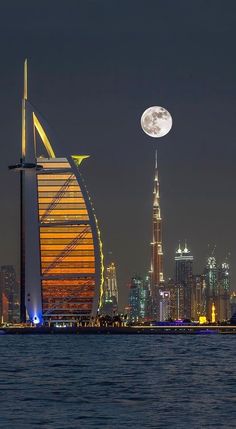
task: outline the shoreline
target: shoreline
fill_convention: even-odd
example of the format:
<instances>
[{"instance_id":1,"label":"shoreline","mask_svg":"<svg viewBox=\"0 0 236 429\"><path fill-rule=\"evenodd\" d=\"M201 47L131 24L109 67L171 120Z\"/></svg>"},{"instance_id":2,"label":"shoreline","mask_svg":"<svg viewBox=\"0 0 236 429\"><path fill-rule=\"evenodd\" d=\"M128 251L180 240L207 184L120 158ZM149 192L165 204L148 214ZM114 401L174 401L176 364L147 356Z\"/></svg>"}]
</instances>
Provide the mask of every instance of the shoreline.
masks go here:
<instances>
[{"instance_id":1,"label":"shoreline","mask_svg":"<svg viewBox=\"0 0 236 429\"><path fill-rule=\"evenodd\" d=\"M59 335L67 334L84 335L202 335L217 334L224 335L228 334L232 335L236 335L236 326L227 326L207 325L203 326L157 326L153 327L145 326L121 327L42 327L6 327L0 328L0 335L48 335L52 334Z\"/></svg>"}]
</instances>

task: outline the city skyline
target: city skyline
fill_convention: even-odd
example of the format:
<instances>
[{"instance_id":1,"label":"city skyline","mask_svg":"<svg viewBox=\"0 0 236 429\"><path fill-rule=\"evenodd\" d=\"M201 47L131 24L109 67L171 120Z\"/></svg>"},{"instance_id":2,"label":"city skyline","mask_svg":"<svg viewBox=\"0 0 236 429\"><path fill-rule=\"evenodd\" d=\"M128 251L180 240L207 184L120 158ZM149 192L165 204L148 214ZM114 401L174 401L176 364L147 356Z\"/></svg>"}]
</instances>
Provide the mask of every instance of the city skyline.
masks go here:
<instances>
[{"instance_id":1,"label":"city skyline","mask_svg":"<svg viewBox=\"0 0 236 429\"><path fill-rule=\"evenodd\" d=\"M1 264L16 264L19 245L19 217L13 201L19 198L18 178L7 171L6 166L12 162L12 155L8 148L15 152L19 151L22 68L22 60L28 56L30 65L29 82L32 99L60 137L57 152L62 155L65 140L68 153L76 153L78 149L91 155L90 165L86 166L87 181L101 224L105 254L112 250L117 268L121 302L125 303L127 298L126 283L135 271L145 272L149 268L150 255L153 155L155 147L152 139L144 135L140 127L140 117L146 107L157 104L164 105L173 116L173 129L158 145L158 163L161 180L161 203L163 220L164 270L168 277L172 271L172 255L179 240L186 239L199 265L198 272L208 256L208 244L215 247L221 261L230 250L232 271L232 285L234 289L236 251L233 229L236 208L233 196L235 176L234 166L235 144L234 116L236 95L235 68L232 55L235 30L233 13L225 9L223 16L219 2L215 6L213 23L210 6L204 7L204 17L201 13L201 8L184 2L172 5L173 15L166 15L166 5L153 5L158 14L149 15L147 11L133 16L131 2L124 8L106 8L103 15L95 2L92 9L93 27L83 26L86 8L73 5L75 14L62 13L59 5L55 18L49 5L50 21L42 18L42 10L36 13L33 28L31 24L33 7L20 6L17 14L12 15L10 6L5 5L1 18L1 44L4 61L2 66L0 90L2 101L0 109L2 119L1 138L3 143L0 164L0 179L5 206L1 219L1 233L3 244L0 250ZM143 9L140 2L136 2L137 11ZM20 24L23 15L25 24L23 31ZM44 36L38 31L42 24ZM124 250L125 237L129 237ZM8 182L7 193L3 186ZM52 25L54 37L50 38ZM232 2L231 11L236 8ZM45 48L44 37L48 40ZM189 21L184 19L187 13Z\"/></svg>"},{"instance_id":2,"label":"city skyline","mask_svg":"<svg viewBox=\"0 0 236 429\"><path fill-rule=\"evenodd\" d=\"M234 339L236 335L236 243L234 229L236 214L235 182L236 134L235 123L236 101L236 0L164 0L40 0L9 0L1 3L0 14L0 119L0 190L2 202L0 216L0 333L1 355L1 426L8 429L61 428L108 429L225 428L235 427L235 402Z\"/></svg>"}]
</instances>

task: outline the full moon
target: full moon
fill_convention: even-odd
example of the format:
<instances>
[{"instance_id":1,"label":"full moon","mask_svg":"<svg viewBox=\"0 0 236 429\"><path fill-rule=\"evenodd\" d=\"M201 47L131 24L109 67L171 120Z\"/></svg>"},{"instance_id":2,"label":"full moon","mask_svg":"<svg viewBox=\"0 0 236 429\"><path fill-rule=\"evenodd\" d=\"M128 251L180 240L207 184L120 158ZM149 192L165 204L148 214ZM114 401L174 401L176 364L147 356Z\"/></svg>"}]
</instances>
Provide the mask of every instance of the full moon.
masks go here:
<instances>
[{"instance_id":1,"label":"full moon","mask_svg":"<svg viewBox=\"0 0 236 429\"><path fill-rule=\"evenodd\" d=\"M158 106L153 106L146 109L142 115L141 120L141 126L144 132L150 136L157 138L165 136L172 128L172 118L169 112L165 108Z\"/></svg>"}]
</instances>

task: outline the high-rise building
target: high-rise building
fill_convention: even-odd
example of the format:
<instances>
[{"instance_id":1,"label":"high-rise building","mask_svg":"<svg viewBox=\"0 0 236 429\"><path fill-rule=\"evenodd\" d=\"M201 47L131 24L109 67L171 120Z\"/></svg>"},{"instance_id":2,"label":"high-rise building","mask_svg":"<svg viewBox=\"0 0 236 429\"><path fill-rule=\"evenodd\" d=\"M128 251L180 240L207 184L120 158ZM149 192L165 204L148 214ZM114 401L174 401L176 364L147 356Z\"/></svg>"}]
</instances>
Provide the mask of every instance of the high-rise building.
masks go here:
<instances>
[{"instance_id":1,"label":"high-rise building","mask_svg":"<svg viewBox=\"0 0 236 429\"><path fill-rule=\"evenodd\" d=\"M16 275L14 267L11 265L5 265L1 266L0 277L0 292L1 314L0 318L2 322L9 322L11 323L19 321L19 285L16 279Z\"/></svg>"},{"instance_id":2,"label":"high-rise building","mask_svg":"<svg viewBox=\"0 0 236 429\"><path fill-rule=\"evenodd\" d=\"M170 317L170 306L171 300L170 291L165 288L163 289L164 290L160 289L160 321L165 321L169 319Z\"/></svg>"},{"instance_id":3,"label":"high-rise building","mask_svg":"<svg viewBox=\"0 0 236 429\"><path fill-rule=\"evenodd\" d=\"M154 184L153 197L152 220L152 235L151 250L152 248L151 257L151 267L150 271L151 281L152 311L152 315L154 319L160 320L160 299L161 297L160 292L164 285L163 262L162 235L162 222L160 206L160 190L158 174L157 161L157 150L155 153L155 165Z\"/></svg>"},{"instance_id":4,"label":"high-rise building","mask_svg":"<svg viewBox=\"0 0 236 429\"><path fill-rule=\"evenodd\" d=\"M144 321L149 319L150 313L151 302L150 301L150 277L146 276L144 280L140 283L139 292L139 299L140 303L139 304L139 315L140 319Z\"/></svg>"},{"instance_id":5,"label":"high-rise building","mask_svg":"<svg viewBox=\"0 0 236 429\"><path fill-rule=\"evenodd\" d=\"M177 290L174 279L170 278L169 278L165 285L165 291L166 289L169 293L169 318L176 320L178 319L178 312L177 314L178 309L177 302L178 304L177 295Z\"/></svg>"},{"instance_id":6,"label":"high-rise building","mask_svg":"<svg viewBox=\"0 0 236 429\"><path fill-rule=\"evenodd\" d=\"M151 281L150 274L149 274L145 276L143 284L141 296L140 301L141 299L140 308L140 315L142 319L147 320L151 320L152 318L152 306L151 287Z\"/></svg>"},{"instance_id":7,"label":"high-rise building","mask_svg":"<svg viewBox=\"0 0 236 429\"><path fill-rule=\"evenodd\" d=\"M116 268L114 262L113 262L107 266L105 270L104 288L103 289L102 304L101 311L106 314L112 314L118 310L118 290L117 283Z\"/></svg>"},{"instance_id":8,"label":"high-rise building","mask_svg":"<svg viewBox=\"0 0 236 429\"><path fill-rule=\"evenodd\" d=\"M183 251L180 246L176 252L175 261L175 278L176 296L177 318L180 319L191 319L191 297L193 281L193 258L186 244Z\"/></svg>"},{"instance_id":9,"label":"high-rise building","mask_svg":"<svg viewBox=\"0 0 236 429\"><path fill-rule=\"evenodd\" d=\"M220 321L224 321L229 319L231 317L230 304L230 267L228 262L226 261L227 262L223 262L219 268L219 312L218 316Z\"/></svg>"},{"instance_id":10,"label":"high-rise building","mask_svg":"<svg viewBox=\"0 0 236 429\"><path fill-rule=\"evenodd\" d=\"M149 276L147 276L144 281L140 276L135 275L131 280L129 287L128 310L129 321L133 322L144 321L150 318L150 314L149 310L150 306L150 285Z\"/></svg>"},{"instance_id":11,"label":"high-rise building","mask_svg":"<svg viewBox=\"0 0 236 429\"><path fill-rule=\"evenodd\" d=\"M107 299L114 299L115 303L116 301L116 307L118 304L118 290L117 283L116 268L114 262L111 263L111 264L106 267L105 277L105 281L104 294L105 294Z\"/></svg>"},{"instance_id":12,"label":"high-rise building","mask_svg":"<svg viewBox=\"0 0 236 429\"><path fill-rule=\"evenodd\" d=\"M82 317L87 318L96 315L101 296L100 292L103 282L103 260L100 236L96 216L79 170L81 162L89 156L83 155L75 155L68 158L57 158L52 147L53 135L48 125L39 113L28 101L27 80L27 62L25 62L24 75L24 93L22 105L22 153L20 163L10 168L20 172L21 180L21 315L22 321L27 319L34 323L73 323ZM46 157L37 156L39 143L46 152Z\"/></svg>"},{"instance_id":13,"label":"high-rise building","mask_svg":"<svg viewBox=\"0 0 236 429\"><path fill-rule=\"evenodd\" d=\"M218 319L219 309L218 305L219 287L219 273L216 261L216 259L213 255L207 258L207 263L204 274L205 274L206 288L206 315L208 320L211 320L212 312L212 308L213 304L215 305L216 309L216 320L220 320Z\"/></svg>"},{"instance_id":14,"label":"high-rise building","mask_svg":"<svg viewBox=\"0 0 236 429\"><path fill-rule=\"evenodd\" d=\"M136 275L137 276L132 277L131 281L129 285L128 309L128 313L129 319L132 322L136 322L139 320L140 316L140 288L143 282L142 278Z\"/></svg>"},{"instance_id":15,"label":"high-rise building","mask_svg":"<svg viewBox=\"0 0 236 429\"><path fill-rule=\"evenodd\" d=\"M216 321L222 321L229 320L231 315L230 302L230 267L227 261L223 262L220 266L217 265L215 256L212 256L207 259L207 264L205 270L206 287L207 317L211 321L212 307L214 303L215 309L215 315Z\"/></svg>"},{"instance_id":16,"label":"high-rise building","mask_svg":"<svg viewBox=\"0 0 236 429\"><path fill-rule=\"evenodd\" d=\"M236 292L232 292L230 296L230 317L232 317L235 313L236 315Z\"/></svg>"},{"instance_id":17,"label":"high-rise building","mask_svg":"<svg viewBox=\"0 0 236 429\"><path fill-rule=\"evenodd\" d=\"M206 285L205 276L201 274L198 274L193 276L192 290L191 297L191 315L194 320L198 321L201 316L206 316Z\"/></svg>"}]
</instances>

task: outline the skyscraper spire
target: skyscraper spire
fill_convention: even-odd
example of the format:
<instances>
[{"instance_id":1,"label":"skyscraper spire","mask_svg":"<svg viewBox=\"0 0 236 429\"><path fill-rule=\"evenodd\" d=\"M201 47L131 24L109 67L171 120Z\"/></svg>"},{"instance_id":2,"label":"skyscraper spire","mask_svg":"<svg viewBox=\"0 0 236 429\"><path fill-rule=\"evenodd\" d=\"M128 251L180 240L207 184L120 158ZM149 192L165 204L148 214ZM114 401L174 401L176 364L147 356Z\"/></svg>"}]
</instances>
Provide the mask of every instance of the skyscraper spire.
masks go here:
<instances>
[{"instance_id":1,"label":"skyscraper spire","mask_svg":"<svg viewBox=\"0 0 236 429\"><path fill-rule=\"evenodd\" d=\"M154 183L153 198L152 221L152 235L153 233L152 242L151 269L151 285L153 305L153 310L154 314L158 319L159 309L159 288L163 285L164 281L163 270L163 262L162 239L162 223L160 205L159 180L158 176L157 159L157 151L155 151L155 160Z\"/></svg>"},{"instance_id":2,"label":"skyscraper spire","mask_svg":"<svg viewBox=\"0 0 236 429\"><path fill-rule=\"evenodd\" d=\"M160 212L159 195L159 180L158 176L157 159L157 149L155 152L155 167L154 182L153 199L153 208L159 208L159 212L158 214L160 218Z\"/></svg>"},{"instance_id":3,"label":"skyscraper spire","mask_svg":"<svg viewBox=\"0 0 236 429\"><path fill-rule=\"evenodd\" d=\"M27 66L27 59L25 59L24 64L24 95L23 97L26 101L28 97L28 82L27 73L28 75Z\"/></svg>"},{"instance_id":4,"label":"skyscraper spire","mask_svg":"<svg viewBox=\"0 0 236 429\"><path fill-rule=\"evenodd\" d=\"M25 160L26 150L26 102L28 95L28 91L27 72L27 59L25 59L24 64L24 87L23 91L22 110L22 152L21 159L24 160Z\"/></svg>"}]
</instances>

